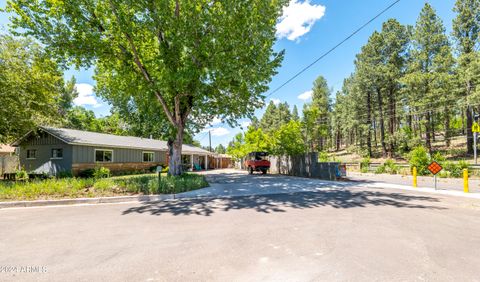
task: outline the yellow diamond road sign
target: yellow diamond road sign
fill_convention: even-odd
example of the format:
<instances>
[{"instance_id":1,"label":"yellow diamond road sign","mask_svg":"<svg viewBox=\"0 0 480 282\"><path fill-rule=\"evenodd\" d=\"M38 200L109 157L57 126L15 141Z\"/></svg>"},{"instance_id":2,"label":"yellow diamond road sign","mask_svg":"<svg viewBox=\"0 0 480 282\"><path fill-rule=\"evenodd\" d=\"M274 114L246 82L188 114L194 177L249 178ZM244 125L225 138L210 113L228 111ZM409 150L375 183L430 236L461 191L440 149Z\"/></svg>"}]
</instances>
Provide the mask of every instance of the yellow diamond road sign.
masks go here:
<instances>
[{"instance_id":1,"label":"yellow diamond road sign","mask_svg":"<svg viewBox=\"0 0 480 282\"><path fill-rule=\"evenodd\" d=\"M474 132L479 133L480 131L480 126L479 124L475 122L474 124L473 122L472 128L472 132Z\"/></svg>"}]
</instances>

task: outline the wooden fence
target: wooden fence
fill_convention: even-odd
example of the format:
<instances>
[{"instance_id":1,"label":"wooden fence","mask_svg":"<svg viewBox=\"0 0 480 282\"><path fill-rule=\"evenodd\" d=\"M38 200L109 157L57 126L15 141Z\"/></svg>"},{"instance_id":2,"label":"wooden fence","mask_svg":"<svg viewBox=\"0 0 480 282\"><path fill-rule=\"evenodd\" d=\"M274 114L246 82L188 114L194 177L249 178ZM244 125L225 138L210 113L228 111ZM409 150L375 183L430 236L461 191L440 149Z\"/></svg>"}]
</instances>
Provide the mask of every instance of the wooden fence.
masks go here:
<instances>
[{"instance_id":1,"label":"wooden fence","mask_svg":"<svg viewBox=\"0 0 480 282\"><path fill-rule=\"evenodd\" d=\"M276 157L274 156L270 157L271 166L270 168L270 172L276 174L282 174L301 177L315 178L329 180L337 180L339 171L338 171L340 163L336 162L318 162L318 153L310 153L304 155Z\"/></svg>"},{"instance_id":2,"label":"wooden fence","mask_svg":"<svg viewBox=\"0 0 480 282\"><path fill-rule=\"evenodd\" d=\"M4 156L0 157L0 177L2 177L3 179L4 174L9 173L15 173L15 172L19 167L19 160L18 156Z\"/></svg>"}]
</instances>

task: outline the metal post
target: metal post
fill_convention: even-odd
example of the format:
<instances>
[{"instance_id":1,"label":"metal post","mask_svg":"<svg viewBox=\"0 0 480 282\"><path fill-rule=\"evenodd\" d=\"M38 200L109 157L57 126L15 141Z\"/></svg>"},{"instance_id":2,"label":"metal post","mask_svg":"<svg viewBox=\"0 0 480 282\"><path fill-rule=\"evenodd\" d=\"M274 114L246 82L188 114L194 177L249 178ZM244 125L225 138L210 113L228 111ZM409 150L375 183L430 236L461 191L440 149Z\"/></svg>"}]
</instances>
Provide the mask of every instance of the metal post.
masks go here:
<instances>
[{"instance_id":1,"label":"metal post","mask_svg":"<svg viewBox=\"0 0 480 282\"><path fill-rule=\"evenodd\" d=\"M477 137L478 133L476 132L475 131L473 135L474 139L474 163L477 164Z\"/></svg>"},{"instance_id":2,"label":"metal post","mask_svg":"<svg viewBox=\"0 0 480 282\"><path fill-rule=\"evenodd\" d=\"M437 189L437 178L435 174L434 176L434 185L436 191Z\"/></svg>"},{"instance_id":3,"label":"metal post","mask_svg":"<svg viewBox=\"0 0 480 282\"><path fill-rule=\"evenodd\" d=\"M468 176L468 169L464 169L463 171L464 187L464 191L465 193L469 193Z\"/></svg>"},{"instance_id":4,"label":"metal post","mask_svg":"<svg viewBox=\"0 0 480 282\"><path fill-rule=\"evenodd\" d=\"M209 151L212 152L211 139L211 131L207 132L209 133Z\"/></svg>"},{"instance_id":5,"label":"metal post","mask_svg":"<svg viewBox=\"0 0 480 282\"><path fill-rule=\"evenodd\" d=\"M412 171L413 179L413 187L415 187L416 189L417 185L417 168L415 167L413 167L413 173Z\"/></svg>"}]
</instances>

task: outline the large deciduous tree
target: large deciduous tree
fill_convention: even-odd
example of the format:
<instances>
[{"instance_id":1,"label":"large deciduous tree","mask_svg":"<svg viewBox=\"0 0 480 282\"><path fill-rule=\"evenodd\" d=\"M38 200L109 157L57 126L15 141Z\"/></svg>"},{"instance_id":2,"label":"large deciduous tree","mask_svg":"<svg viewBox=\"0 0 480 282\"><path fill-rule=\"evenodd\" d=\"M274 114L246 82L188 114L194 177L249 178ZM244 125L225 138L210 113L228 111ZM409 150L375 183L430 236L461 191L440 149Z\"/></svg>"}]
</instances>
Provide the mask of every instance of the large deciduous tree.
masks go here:
<instances>
[{"instance_id":1,"label":"large deciduous tree","mask_svg":"<svg viewBox=\"0 0 480 282\"><path fill-rule=\"evenodd\" d=\"M100 95L112 101L120 100L141 107L143 100L158 104L158 115L163 117L169 125L170 173L176 175L181 173L181 154L185 127L201 128L216 116L232 124L239 118L250 116L263 101L262 93L267 90L267 85L283 57L283 52L277 53L273 51L276 22L286 1L276 0L221 0L217 1L203 0L194 1L190 0L163 1L155 0L108 0L102 1L90 0L50 1L10 0L8 4L8 10L17 14L11 23L22 33L35 36L59 59L65 63L80 66L96 65L96 77Z\"/></svg>"},{"instance_id":2,"label":"large deciduous tree","mask_svg":"<svg viewBox=\"0 0 480 282\"><path fill-rule=\"evenodd\" d=\"M46 55L42 47L30 39L18 39L8 35L0 35L0 143L10 142L41 124L54 124L59 116L59 111L62 107L57 102L64 102L63 98L66 91L62 74L57 64Z\"/></svg>"}]
</instances>

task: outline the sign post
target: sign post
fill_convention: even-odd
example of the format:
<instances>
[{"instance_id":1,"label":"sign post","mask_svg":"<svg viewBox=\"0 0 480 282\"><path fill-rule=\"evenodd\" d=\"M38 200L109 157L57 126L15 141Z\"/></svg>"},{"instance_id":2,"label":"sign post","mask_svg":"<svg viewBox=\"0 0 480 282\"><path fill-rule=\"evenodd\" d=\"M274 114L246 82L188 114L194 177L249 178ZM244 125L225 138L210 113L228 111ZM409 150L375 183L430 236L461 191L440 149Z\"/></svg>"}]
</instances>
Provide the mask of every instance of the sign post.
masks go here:
<instances>
[{"instance_id":1,"label":"sign post","mask_svg":"<svg viewBox=\"0 0 480 282\"><path fill-rule=\"evenodd\" d=\"M477 164L477 140L478 134L480 131L480 127L479 123L475 122L474 122L472 126L473 137L474 147L474 163Z\"/></svg>"},{"instance_id":2,"label":"sign post","mask_svg":"<svg viewBox=\"0 0 480 282\"><path fill-rule=\"evenodd\" d=\"M436 175L439 172L443 169L442 166L435 161L433 161L427 168L434 176L434 186L436 191L437 189L437 180Z\"/></svg>"}]
</instances>

